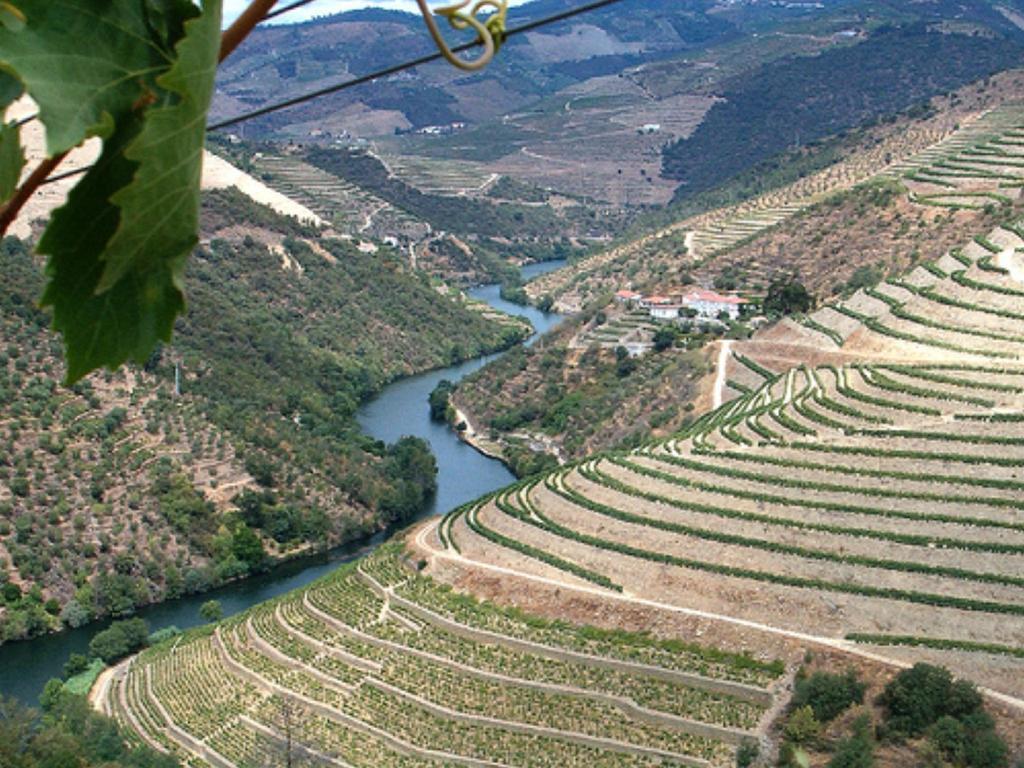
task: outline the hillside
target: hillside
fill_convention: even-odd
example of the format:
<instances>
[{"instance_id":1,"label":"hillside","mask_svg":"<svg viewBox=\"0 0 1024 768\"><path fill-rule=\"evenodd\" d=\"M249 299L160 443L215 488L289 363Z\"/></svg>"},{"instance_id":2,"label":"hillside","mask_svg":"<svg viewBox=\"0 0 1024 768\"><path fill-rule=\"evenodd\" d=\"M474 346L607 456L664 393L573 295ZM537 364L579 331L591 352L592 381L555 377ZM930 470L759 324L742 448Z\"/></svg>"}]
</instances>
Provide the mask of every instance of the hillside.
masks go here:
<instances>
[{"instance_id":1,"label":"hillside","mask_svg":"<svg viewBox=\"0 0 1024 768\"><path fill-rule=\"evenodd\" d=\"M595 212L656 205L713 185L785 150L907 109L1018 62L1024 31L988 0L895 3L860 0L838 3L717 2L712 0L633 0L631 14L604 9L510 39L497 59L483 72L467 74L438 63L416 68L252 121L235 132L247 140L273 139L302 145L371 147L401 181L423 191L440 190L461 194L484 188L499 176L597 204ZM231 116L431 52L421 19L412 14L370 9L259 29L221 70L214 116ZM514 7L509 25L526 23L571 7L569 0L539 0ZM931 54L939 49L943 67L933 68ZM725 164L710 150L728 149Z\"/></svg>"},{"instance_id":2,"label":"hillside","mask_svg":"<svg viewBox=\"0 0 1024 768\"><path fill-rule=\"evenodd\" d=\"M497 565L514 573L638 597L724 620L899 662L923 659L936 661L1020 702L1024 605L1019 477L1024 401L1024 316L1018 309L1024 290L1024 238L1002 227L908 273L811 314L805 327L788 320L739 343L721 358L725 403L676 436L627 453L602 453L497 493L425 527L416 540L440 567L488 571Z\"/></svg>"},{"instance_id":3,"label":"hillside","mask_svg":"<svg viewBox=\"0 0 1024 768\"><path fill-rule=\"evenodd\" d=\"M1023 124L1024 74L1011 70L933 101L924 114L915 114L821 143L818 147L783 157L742 179L724 182L718 190L666 209L650 221L647 231L635 232L569 267L532 282L526 289L534 299L548 293L565 309L577 308L602 294L628 286L640 289L675 284L690 275L707 284L728 267L750 274L750 291L765 286L778 271L797 272L823 296L863 266L904 269L912 253L919 259L936 258L966 228L991 227L993 210L1017 199L1020 179L1014 133ZM896 194L851 189L872 179ZM771 178L784 182L767 191L758 192ZM736 196L750 198L735 204L721 204Z\"/></svg>"},{"instance_id":4,"label":"hillside","mask_svg":"<svg viewBox=\"0 0 1024 768\"><path fill-rule=\"evenodd\" d=\"M1024 314L1016 311L1024 289L1024 233L999 227L937 260L810 316L808 327L786 320L733 347L719 362L726 403L673 437L626 452L602 453L539 475L418 525L400 539L310 585L223 621L171 638L107 671L98 686L97 705L158 751L221 768L272 758L365 766L448 764L473 766L640 765L727 766L756 753L795 766L807 750L823 763L844 750L871 755L882 765L919 764L941 740L937 731L897 731L898 685L923 695L926 677L959 703L938 704L973 722L995 766L1024 750L1024 586L1019 467L1024 463ZM853 687L844 702L817 700L824 722L800 713L810 680ZM938 669L909 665L926 659L984 686L982 695Z\"/></svg>"},{"instance_id":5,"label":"hillside","mask_svg":"<svg viewBox=\"0 0 1024 768\"><path fill-rule=\"evenodd\" d=\"M1014 221L1020 214L1021 155L1018 134L1024 125L1024 76L1014 70L936 101L929 117L906 117L890 125L877 126L847 140L840 160L815 173L803 175L804 159L792 156L776 168L777 175L800 177L796 181L742 203L686 217L584 259L530 282L525 289L535 302L552 301L556 308L580 313L542 346L501 360L463 381L453 397L474 441L505 456L515 468L535 469L551 457L578 459L590 453L672 433L685 425L696 407L712 403L708 392L717 339L745 339L760 320L754 317L726 326L698 322L670 324L663 351L650 355L654 334L665 328L641 309L628 310L611 300L614 292L626 288L653 294L708 288L736 290L759 301L773 281L795 275L818 303L942 255L961 241L964 232ZM620 349L642 353L632 362L619 364ZM729 196L733 190L729 183L706 199Z\"/></svg>"},{"instance_id":6,"label":"hillside","mask_svg":"<svg viewBox=\"0 0 1024 768\"><path fill-rule=\"evenodd\" d=\"M522 323L482 312L455 292L443 296L386 247L370 255L343 241L331 239L256 204L236 191L208 192L203 206L204 241L191 262L186 287L190 305L171 346L161 349L144 367L94 375L70 390L59 387L63 364L46 315L34 307L42 285L41 268L20 240L6 239L0 252L7 287L0 310L0 338L3 342L0 430L11 449L0 467L0 580L4 585L0 640L19 639L65 624L75 627L94 617L128 614L137 606L206 588L265 568L269 561L361 537L419 511L434 485L433 457L417 440L386 447L362 436L353 416L359 403L394 378L503 348L526 333Z\"/></svg>"}]
</instances>

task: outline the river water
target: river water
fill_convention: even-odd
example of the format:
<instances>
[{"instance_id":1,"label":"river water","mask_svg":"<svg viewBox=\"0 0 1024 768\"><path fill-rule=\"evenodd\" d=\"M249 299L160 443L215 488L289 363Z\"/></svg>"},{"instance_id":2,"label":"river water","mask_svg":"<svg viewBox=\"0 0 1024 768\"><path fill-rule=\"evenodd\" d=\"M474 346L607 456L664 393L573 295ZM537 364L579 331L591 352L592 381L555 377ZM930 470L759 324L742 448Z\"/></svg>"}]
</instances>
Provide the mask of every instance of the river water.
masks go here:
<instances>
[{"instance_id":1,"label":"river water","mask_svg":"<svg viewBox=\"0 0 1024 768\"><path fill-rule=\"evenodd\" d=\"M447 425L431 421L427 397L441 379L456 382L504 353L497 353L394 382L360 408L356 418L366 433L389 444L405 435L415 435L429 442L438 464L438 492L422 516L442 514L459 505L515 481L514 476L500 461L487 457L458 439ZM218 599L227 616L311 582L345 562L364 555L387 538L384 532L367 540L285 563L266 573L201 594L188 596L143 608L136 613L147 621L152 632L171 625L183 629L203 623L197 612L204 601ZM25 641L0 645L0 695L12 696L29 705L35 705L47 679L61 676L62 666L71 653L85 653L92 636L106 625L98 622L82 628ZM499 285L489 285L469 290L469 294L502 311L529 319L537 333L525 342L529 344L564 319L559 315L517 305L501 299ZM562 266L563 260L528 265L521 270L524 281Z\"/></svg>"}]
</instances>

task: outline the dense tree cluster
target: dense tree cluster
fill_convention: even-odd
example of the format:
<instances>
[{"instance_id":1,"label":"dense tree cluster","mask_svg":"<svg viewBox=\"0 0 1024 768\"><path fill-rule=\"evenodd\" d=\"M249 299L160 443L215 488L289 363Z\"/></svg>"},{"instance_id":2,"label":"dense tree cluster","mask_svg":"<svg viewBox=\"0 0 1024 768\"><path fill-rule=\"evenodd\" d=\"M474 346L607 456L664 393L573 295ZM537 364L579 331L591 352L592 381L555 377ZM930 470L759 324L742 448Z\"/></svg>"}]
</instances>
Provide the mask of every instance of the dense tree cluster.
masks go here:
<instances>
[{"instance_id":1,"label":"dense tree cluster","mask_svg":"<svg viewBox=\"0 0 1024 768\"><path fill-rule=\"evenodd\" d=\"M0 766L7 768L177 768L180 763L174 758L128 741L114 720L92 710L84 696L74 695L57 689L44 699L44 710L40 712L22 706L13 699L0 698Z\"/></svg>"}]
</instances>

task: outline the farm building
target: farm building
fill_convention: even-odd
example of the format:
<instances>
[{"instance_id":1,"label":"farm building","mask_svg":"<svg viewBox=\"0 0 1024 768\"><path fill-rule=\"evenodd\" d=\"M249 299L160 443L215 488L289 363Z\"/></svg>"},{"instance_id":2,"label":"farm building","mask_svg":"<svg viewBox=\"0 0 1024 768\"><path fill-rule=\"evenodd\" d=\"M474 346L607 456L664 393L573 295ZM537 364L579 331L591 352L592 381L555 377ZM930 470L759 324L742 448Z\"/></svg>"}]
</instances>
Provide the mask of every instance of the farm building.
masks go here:
<instances>
[{"instance_id":1,"label":"farm building","mask_svg":"<svg viewBox=\"0 0 1024 768\"><path fill-rule=\"evenodd\" d=\"M674 320L678 318L682 307L680 304L658 304L650 307L650 315L653 319L664 320Z\"/></svg>"},{"instance_id":2,"label":"farm building","mask_svg":"<svg viewBox=\"0 0 1024 768\"><path fill-rule=\"evenodd\" d=\"M617 303L624 304L628 306L633 306L643 298L640 292L624 289L616 292L615 296L615 300Z\"/></svg>"},{"instance_id":3,"label":"farm building","mask_svg":"<svg viewBox=\"0 0 1024 768\"><path fill-rule=\"evenodd\" d=\"M707 290L698 290L685 295L682 300L682 305L696 311L699 316L710 318L718 317L723 311L727 313L731 319L736 319L739 315L741 307L748 301L734 295L727 295Z\"/></svg>"}]
</instances>

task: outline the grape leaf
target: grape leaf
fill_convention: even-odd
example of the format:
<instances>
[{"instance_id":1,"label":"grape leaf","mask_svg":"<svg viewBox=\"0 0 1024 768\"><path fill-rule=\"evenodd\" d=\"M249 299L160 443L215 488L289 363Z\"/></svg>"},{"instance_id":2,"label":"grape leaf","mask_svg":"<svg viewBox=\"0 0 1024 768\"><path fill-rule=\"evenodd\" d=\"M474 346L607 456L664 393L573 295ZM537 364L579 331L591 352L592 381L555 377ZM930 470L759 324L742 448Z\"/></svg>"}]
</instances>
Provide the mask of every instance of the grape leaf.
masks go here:
<instances>
[{"instance_id":1,"label":"grape leaf","mask_svg":"<svg viewBox=\"0 0 1024 768\"><path fill-rule=\"evenodd\" d=\"M54 327L64 335L69 384L102 365L113 368L130 358L143 363L159 340L169 340L175 317L185 308L182 287L183 270L198 229L199 181L206 112L212 93L220 36L221 0L205 0L203 14L185 23L172 68L152 83L157 104L123 114L105 140L100 159L72 191L66 204L55 212L37 250L50 256L47 266L48 283L41 303L53 307Z\"/></svg>"},{"instance_id":2,"label":"grape leaf","mask_svg":"<svg viewBox=\"0 0 1024 768\"><path fill-rule=\"evenodd\" d=\"M213 93L220 37L220 0L207 0L201 20L187 23L187 34L178 47L176 65L157 80L157 85L177 97L176 103L148 109L142 133L126 150L126 157L139 163L133 182L113 196L112 200L121 210L121 224L102 257L107 263L97 291L108 290L136 265L157 261L173 261L190 252L198 242L201 170L207 113Z\"/></svg>"},{"instance_id":3,"label":"grape leaf","mask_svg":"<svg viewBox=\"0 0 1024 768\"><path fill-rule=\"evenodd\" d=\"M16 191L22 170L25 164L25 156L20 141L20 130L17 124L12 122L0 125L0 203L6 202Z\"/></svg>"},{"instance_id":4,"label":"grape leaf","mask_svg":"<svg viewBox=\"0 0 1024 768\"><path fill-rule=\"evenodd\" d=\"M15 122L0 125L0 203L6 202L16 190L25 161L25 156L20 141L20 128ZM23 89L20 81L8 73L0 70L0 115L4 112L11 103L21 96Z\"/></svg>"},{"instance_id":5,"label":"grape leaf","mask_svg":"<svg viewBox=\"0 0 1024 768\"><path fill-rule=\"evenodd\" d=\"M47 130L47 153L52 156L74 147L90 136L109 136L118 118L149 101L154 79L173 64L173 40L160 37L159 30L175 28L156 17L162 5L134 0L9 0L26 20L20 31L0 24L0 68L15 73L38 105L41 119Z\"/></svg>"},{"instance_id":6,"label":"grape leaf","mask_svg":"<svg viewBox=\"0 0 1024 768\"><path fill-rule=\"evenodd\" d=\"M7 72L0 70L0 111L7 110L5 109L23 94L23 87L20 81L15 77Z\"/></svg>"}]
</instances>

